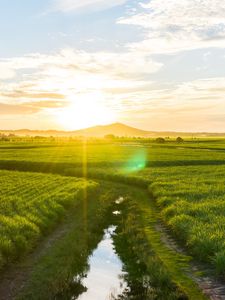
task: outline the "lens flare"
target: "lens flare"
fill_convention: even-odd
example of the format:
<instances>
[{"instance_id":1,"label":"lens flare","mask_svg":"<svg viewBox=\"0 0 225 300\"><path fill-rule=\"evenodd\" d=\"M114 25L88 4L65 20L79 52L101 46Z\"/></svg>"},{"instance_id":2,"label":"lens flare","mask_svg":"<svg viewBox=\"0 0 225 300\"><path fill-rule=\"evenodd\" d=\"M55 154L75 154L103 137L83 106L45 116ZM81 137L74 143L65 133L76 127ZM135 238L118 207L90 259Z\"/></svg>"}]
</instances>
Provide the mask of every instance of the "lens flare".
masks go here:
<instances>
[{"instance_id":1,"label":"lens flare","mask_svg":"<svg viewBox=\"0 0 225 300\"><path fill-rule=\"evenodd\" d=\"M125 173L129 174L130 173L139 171L145 168L147 163L147 154L146 149L142 148L144 149L139 149L128 161L125 165L122 171Z\"/></svg>"}]
</instances>

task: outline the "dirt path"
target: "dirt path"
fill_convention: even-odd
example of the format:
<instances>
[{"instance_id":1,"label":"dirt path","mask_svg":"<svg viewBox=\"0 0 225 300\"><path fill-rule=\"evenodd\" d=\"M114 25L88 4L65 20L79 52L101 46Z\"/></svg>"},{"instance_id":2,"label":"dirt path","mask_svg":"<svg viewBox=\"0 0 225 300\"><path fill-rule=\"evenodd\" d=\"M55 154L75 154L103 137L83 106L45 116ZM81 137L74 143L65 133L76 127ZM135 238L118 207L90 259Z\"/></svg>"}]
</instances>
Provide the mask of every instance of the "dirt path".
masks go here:
<instances>
[{"instance_id":1,"label":"dirt path","mask_svg":"<svg viewBox=\"0 0 225 300\"><path fill-rule=\"evenodd\" d=\"M195 262L190 262L190 269L186 271L190 277L195 281L203 292L209 299L214 300L225 300L225 283L220 282L222 281L217 280L211 275L209 275L213 272L202 265L198 264ZM187 255L186 251L179 246L178 246L176 242L171 236L169 231L166 227L161 224L157 224L156 229L156 230L160 232L161 236L161 239L164 244L173 251L175 251L178 253L182 254ZM206 275L198 276L197 274L208 274Z\"/></svg>"}]
</instances>

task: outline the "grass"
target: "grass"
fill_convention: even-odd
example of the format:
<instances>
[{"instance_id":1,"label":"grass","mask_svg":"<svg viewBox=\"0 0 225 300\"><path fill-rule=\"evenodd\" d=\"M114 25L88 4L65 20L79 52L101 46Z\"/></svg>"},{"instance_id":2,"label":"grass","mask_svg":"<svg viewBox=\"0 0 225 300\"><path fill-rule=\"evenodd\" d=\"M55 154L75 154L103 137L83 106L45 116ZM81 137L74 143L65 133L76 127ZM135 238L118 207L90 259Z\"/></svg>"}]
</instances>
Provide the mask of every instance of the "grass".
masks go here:
<instances>
[{"instance_id":1,"label":"grass","mask_svg":"<svg viewBox=\"0 0 225 300\"><path fill-rule=\"evenodd\" d=\"M84 190L91 191L96 190L98 186L97 183L85 181L81 179L69 178L60 176L46 175L31 173L0 171L0 184L1 188L0 193L0 258L1 267L10 261L21 256L32 248L42 236L50 232L55 225L63 218L65 211L82 199Z\"/></svg>"},{"instance_id":2,"label":"grass","mask_svg":"<svg viewBox=\"0 0 225 300\"><path fill-rule=\"evenodd\" d=\"M158 212L154 204L149 199L147 192L135 189L130 192L129 196L134 207L128 211L134 216L145 237L146 242L145 247L141 249L141 243L137 242L139 258L145 261L150 274L151 282L157 284L157 286L161 291L166 290L166 287L172 288L172 284L168 285L168 282L172 282L177 287L175 293L179 293L180 290L189 299L205 299L197 286L189 276L187 275L189 262L191 258L183 254L176 253L170 249L162 242L161 235L156 229L159 219ZM148 255L149 248L155 255ZM163 294L161 299L165 299L166 294ZM131 236L133 231L128 231Z\"/></svg>"},{"instance_id":3,"label":"grass","mask_svg":"<svg viewBox=\"0 0 225 300\"><path fill-rule=\"evenodd\" d=\"M168 252L168 248L160 242L160 234L154 229L157 219L162 220L173 234L195 259L213 267L217 275L225 277L225 195L225 141L217 139L207 139L196 141L188 140L181 144L177 144L173 141L160 145L150 140L117 141L112 144L104 142L100 143L92 142L85 144L79 142L51 143L0 144L0 169L60 174L68 177L2 171L2 173L18 176L21 180L12 179L2 191L3 198L10 199L20 195L14 191L25 189L24 199L29 199L30 196L43 192L43 196L33 198L33 203L49 196L50 190L57 193L49 199L55 199L53 207L61 206L58 214L56 209L50 214L38 226L39 216L35 224L40 233L31 238L32 243L52 225L47 222L55 224L61 215L60 210L64 211L71 199L70 184L77 182L77 189L81 182L71 178L72 175L81 177L85 174L89 177L98 180L109 180L113 183L125 183L131 185L131 197L134 192L132 187L137 186L144 188L148 188L158 208L154 208L154 203L143 200L147 198L140 193L136 194L137 204L141 214L142 226L150 248L167 271L171 280L193 299L201 299L195 297L196 288L186 275L182 268L183 258ZM18 214L16 203L21 201L15 200L8 209L8 213L16 212L14 218L24 217L22 213ZM55 189L53 183L44 184L38 176L45 178L55 178ZM26 189L22 177L29 178ZM61 197L57 198L58 189L62 188L59 193ZM59 184L60 180L64 180L65 184ZM96 184L90 183L92 187L96 188ZM16 182L17 186L13 187L12 183ZM37 175L37 179L32 181ZM9 185L8 194L6 192Z\"/></svg>"},{"instance_id":4,"label":"grass","mask_svg":"<svg viewBox=\"0 0 225 300\"><path fill-rule=\"evenodd\" d=\"M183 274L183 269L186 265L187 258L184 256L176 256L165 247L160 240L160 235L155 233L154 227L156 222L156 218L145 214L144 205L149 202L147 193L139 189L132 188L120 184L114 185L102 181L99 195L87 204L87 223L84 227L83 210L82 205L78 206L72 213L74 217L69 223L69 228L61 238L56 240L52 247L41 257L34 266L29 280L17 299L21 300L28 299L36 300L43 299L71 299L78 291L83 290L82 285L79 286L73 279L86 274L88 268L87 263L88 257L101 239L103 234L103 230L112 224L117 224L117 235L114 237L116 250L124 263L125 270L129 272L126 279L129 283L131 289L127 294L121 295L119 299L155 299L205 299L198 288L189 277ZM167 267L168 261L179 274L182 279L176 278ZM122 195L126 198L119 208L115 203L115 199ZM112 212L115 209L121 209L122 213L121 216L113 217ZM148 225L146 226L144 219L148 219ZM143 288L143 278L145 278L145 288ZM148 278L148 283L147 285L146 278ZM135 263L138 259L139 263ZM139 268L139 276L137 273ZM159 257L158 252L161 253Z\"/></svg>"},{"instance_id":5,"label":"grass","mask_svg":"<svg viewBox=\"0 0 225 300\"><path fill-rule=\"evenodd\" d=\"M87 261L88 257L101 239L103 235L103 231L107 225L109 220L107 216L112 203L116 196L115 191L108 184L98 190L95 196L88 199L85 210L82 202L79 203L75 209L71 210L66 219L66 225L64 229L64 233L60 238L56 239L51 247L46 250L42 256L38 259L33 267L27 283L24 288L16 299L30 299L34 300L45 299L69 299L82 288L78 286L73 279L77 276L85 274L87 267ZM69 294L73 291L74 294Z\"/></svg>"},{"instance_id":6,"label":"grass","mask_svg":"<svg viewBox=\"0 0 225 300\"><path fill-rule=\"evenodd\" d=\"M125 292L121 299L188 299L188 294L190 297L190 291L184 292L183 285L181 290L175 283L164 263L158 255L158 251L155 251L154 244L157 238L154 230L154 235L149 240L149 235L146 231L146 227L143 223L143 210L140 209L141 203L146 200L146 194L138 192L138 202L137 199L136 190L131 197L130 193L122 205L122 216L118 223L117 234L114 238L117 252L120 256L125 265L124 268L127 273L125 276L126 280L131 283L131 289ZM194 296L202 298L202 296L197 287L195 287ZM143 288L143 275L144 273L145 283ZM154 227L152 219L152 228ZM174 257L172 262L175 263ZM162 246L160 242L158 246Z\"/></svg>"},{"instance_id":7,"label":"grass","mask_svg":"<svg viewBox=\"0 0 225 300\"><path fill-rule=\"evenodd\" d=\"M0 159L10 161L27 161L57 163L81 164L83 160L83 150L87 151L85 155L88 163L97 165L107 163L107 166L118 164L127 165L127 162L138 161L139 159L144 160L147 165L152 166L162 166L168 164L173 165L189 163L190 164L206 163L211 164L224 161L225 157L225 152L218 149L225 149L225 145L224 140L218 141L204 141L200 143L186 142L182 144L177 144L173 142L160 145L152 141L146 142L135 140L135 142L93 143L82 144L81 142L61 143L63 144L55 143L47 144L43 143L35 144L31 143L17 144L8 144L0 143Z\"/></svg>"},{"instance_id":8,"label":"grass","mask_svg":"<svg viewBox=\"0 0 225 300\"><path fill-rule=\"evenodd\" d=\"M225 232L225 199L224 194L225 180L224 176L225 172L225 166L209 166L205 167L188 167L184 168L178 167L161 169L156 173L151 175L155 180L150 186L150 190L156 199L157 203L161 210L161 215L164 221L170 228L173 233L189 250L192 255L198 260L212 265L221 275L225 274L222 257L224 248Z\"/></svg>"}]
</instances>

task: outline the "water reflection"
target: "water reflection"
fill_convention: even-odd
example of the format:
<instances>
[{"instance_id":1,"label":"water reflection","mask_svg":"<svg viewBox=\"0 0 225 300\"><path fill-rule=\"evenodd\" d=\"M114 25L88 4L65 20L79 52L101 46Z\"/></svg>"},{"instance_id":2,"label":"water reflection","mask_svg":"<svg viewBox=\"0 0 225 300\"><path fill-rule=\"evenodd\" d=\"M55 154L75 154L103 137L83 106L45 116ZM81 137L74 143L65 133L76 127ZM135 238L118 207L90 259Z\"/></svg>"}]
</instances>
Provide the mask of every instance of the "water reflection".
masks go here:
<instances>
[{"instance_id":1,"label":"water reflection","mask_svg":"<svg viewBox=\"0 0 225 300\"><path fill-rule=\"evenodd\" d=\"M115 202L116 204L120 204L124 202L124 197L119 197Z\"/></svg>"},{"instance_id":2,"label":"water reflection","mask_svg":"<svg viewBox=\"0 0 225 300\"><path fill-rule=\"evenodd\" d=\"M117 210L113 212L113 215L120 215L121 213L122 212Z\"/></svg>"},{"instance_id":3,"label":"water reflection","mask_svg":"<svg viewBox=\"0 0 225 300\"><path fill-rule=\"evenodd\" d=\"M107 300L114 299L121 294L127 289L127 285L123 278L125 274L123 273L122 268L122 263L114 249L113 243L112 236L116 229L116 226L110 226L104 233L104 238L98 245L97 249L93 253L89 260L90 269L87 275L88 276L81 281L82 285L86 287L87 291L82 294L77 298L73 297L72 299L85 300Z\"/></svg>"}]
</instances>

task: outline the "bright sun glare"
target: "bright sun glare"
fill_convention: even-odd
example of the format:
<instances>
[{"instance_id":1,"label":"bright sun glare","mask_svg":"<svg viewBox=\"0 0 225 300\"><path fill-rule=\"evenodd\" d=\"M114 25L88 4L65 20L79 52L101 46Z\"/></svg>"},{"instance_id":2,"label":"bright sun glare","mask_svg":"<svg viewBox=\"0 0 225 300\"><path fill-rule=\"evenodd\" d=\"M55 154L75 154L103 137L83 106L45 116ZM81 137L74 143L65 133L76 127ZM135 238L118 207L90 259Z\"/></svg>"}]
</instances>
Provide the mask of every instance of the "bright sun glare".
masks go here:
<instances>
[{"instance_id":1,"label":"bright sun glare","mask_svg":"<svg viewBox=\"0 0 225 300\"><path fill-rule=\"evenodd\" d=\"M64 129L69 130L74 130L88 127L97 125L101 125L109 123L114 122L116 118L114 112L108 108L101 102L97 99L93 98L93 95L88 98L84 97L81 98L75 102L71 102L69 106L58 111L57 116L57 121L61 124Z\"/></svg>"}]
</instances>

